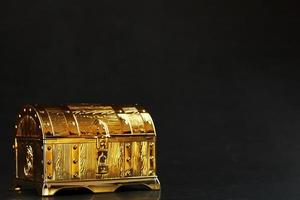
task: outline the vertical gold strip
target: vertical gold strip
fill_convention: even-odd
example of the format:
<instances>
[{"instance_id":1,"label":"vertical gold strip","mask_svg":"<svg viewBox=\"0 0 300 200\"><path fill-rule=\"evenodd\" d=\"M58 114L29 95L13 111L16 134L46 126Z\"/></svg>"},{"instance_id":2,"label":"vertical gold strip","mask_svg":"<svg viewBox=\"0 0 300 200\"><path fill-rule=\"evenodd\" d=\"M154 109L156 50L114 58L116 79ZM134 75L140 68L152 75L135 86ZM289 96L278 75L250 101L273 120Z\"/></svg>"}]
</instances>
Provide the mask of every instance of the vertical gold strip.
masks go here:
<instances>
[{"instance_id":1,"label":"vertical gold strip","mask_svg":"<svg viewBox=\"0 0 300 200\"><path fill-rule=\"evenodd\" d=\"M72 147L72 145L70 144L63 144L64 149L63 147L64 156L63 160L64 166L64 170L63 175L64 179L68 180L71 179L72 176L71 171L71 164L72 160L71 162L70 158Z\"/></svg>"},{"instance_id":2,"label":"vertical gold strip","mask_svg":"<svg viewBox=\"0 0 300 200\"><path fill-rule=\"evenodd\" d=\"M79 174L81 179L85 179L86 177L86 170L87 172L86 164L86 160L87 156L86 151L86 145L87 145L86 143L82 143L81 145L80 143L79 164Z\"/></svg>"},{"instance_id":3,"label":"vertical gold strip","mask_svg":"<svg viewBox=\"0 0 300 200\"><path fill-rule=\"evenodd\" d=\"M107 163L109 163L110 166L109 171L108 173L103 175L103 178L109 178L114 176L114 170L115 166L113 165L114 155L113 156L114 152L113 153L114 149L114 144L112 143L108 143L108 148Z\"/></svg>"},{"instance_id":4,"label":"vertical gold strip","mask_svg":"<svg viewBox=\"0 0 300 200\"><path fill-rule=\"evenodd\" d=\"M84 178L88 179L95 178L93 177L92 176L92 171L97 169L94 168L96 167L92 167L93 165L93 160L96 159L95 156L92 151L93 151L94 148L95 150L95 146L91 146L91 144L89 143L87 144L86 153L87 157L86 158L86 177ZM94 144L93 142L92 144Z\"/></svg>"},{"instance_id":5,"label":"vertical gold strip","mask_svg":"<svg viewBox=\"0 0 300 200\"><path fill-rule=\"evenodd\" d=\"M49 144L46 145L45 154L45 161L44 165L46 169L45 171L46 171L45 177L46 175L47 180L54 180L53 169L53 145Z\"/></svg>"},{"instance_id":6,"label":"vertical gold strip","mask_svg":"<svg viewBox=\"0 0 300 200\"><path fill-rule=\"evenodd\" d=\"M131 142L125 142L125 150L124 148L125 154L125 160L124 158L125 166L125 176L132 176L131 161L131 151L132 153L131 149L132 147Z\"/></svg>"},{"instance_id":7,"label":"vertical gold strip","mask_svg":"<svg viewBox=\"0 0 300 200\"><path fill-rule=\"evenodd\" d=\"M16 175L15 173L17 179L19 177L18 168L18 145L16 137L15 139L14 149L15 153L15 161L16 167L15 165L16 169L15 168L16 172L15 171Z\"/></svg>"},{"instance_id":8,"label":"vertical gold strip","mask_svg":"<svg viewBox=\"0 0 300 200\"><path fill-rule=\"evenodd\" d=\"M96 169L94 165L93 167L94 161L96 158L95 153L94 155L93 151L95 148L94 143L88 143L86 148L86 174L85 178L88 179L94 178L93 175L93 171L97 170Z\"/></svg>"},{"instance_id":9,"label":"vertical gold strip","mask_svg":"<svg viewBox=\"0 0 300 200\"><path fill-rule=\"evenodd\" d=\"M149 158L150 153L149 148L150 150L149 146L149 142L145 142L146 150L145 149L146 153L144 159L146 159L146 169L147 169L144 174L144 176L148 176L150 169L150 156Z\"/></svg>"},{"instance_id":10,"label":"vertical gold strip","mask_svg":"<svg viewBox=\"0 0 300 200\"><path fill-rule=\"evenodd\" d=\"M79 178L79 162L78 164L79 160L78 161L79 157L79 148L78 144L73 144L72 147L72 151L71 149L72 153L71 151L72 156L71 156L72 158L71 163L72 161L71 168L71 174L72 178Z\"/></svg>"},{"instance_id":11,"label":"vertical gold strip","mask_svg":"<svg viewBox=\"0 0 300 200\"><path fill-rule=\"evenodd\" d=\"M52 148L55 148L55 151L53 163L55 167L55 180L62 180L63 178L63 167L64 169L63 162L63 144L57 144L52 146L54 147Z\"/></svg>"},{"instance_id":12,"label":"vertical gold strip","mask_svg":"<svg viewBox=\"0 0 300 200\"><path fill-rule=\"evenodd\" d=\"M125 147L125 146L123 142L121 142L119 143L120 147L120 157L118 163L119 161L120 171L120 177L124 177L125 175L125 149L124 151Z\"/></svg>"},{"instance_id":13,"label":"vertical gold strip","mask_svg":"<svg viewBox=\"0 0 300 200\"><path fill-rule=\"evenodd\" d=\"M96 141L95 139L95 143L89 143L85 144L86 146L86 159L85 166L86 170L85 175L84 177L81 177L82 180L84 178L89 179L95 179L96 177L97 166L97 162L96 162L98 157L97 156L97 152L95 147L96 145Z\"/></svg>"},{"instance_id":14,"label":"vertical gold strip","mask_svg":"<svg viewBox=\"0 0 300 200\"><path fill-rule=\"evenodd\" d=\"M150 170L149 175L155 175L156 173L156 149L155 142L151 142L149 143L150 149L150 157L149 155L150 161Z\"/></svg>"},{"instance_id":15,"label":"vertical gold strip","mask_svg":"<svg viewBox=\"0 0 300 200\"><path fill-rule=\"evenodd\" d=\"M132 162L133 176L140 176L141 167L140 156L140 149L141 143L139 142L132 142Z\"/></svg>"},{"instance_id":16,"label":"vertical gold strip","mask_svg":"<svg viewBox=\"0 0 300 200\"><path fill-rule=\"evenodd\" d=\"M97 162L96 164L97 158L97 152L95 147L95 143L92 143L90 148L88 149L91 149L91 154L88 154L93 156L90 156L91 162L91 166L89 167L91 171L90 176L92 178L96 178L96 174Z\"/></svg>"},{"instance_id":17,"label":"vertical gold strip","mask_svg":"<svg viewBox=\"0 0 300 200\"><path fill-rule=\"evenodd\" d=\"M123 158L122 160L121 147L121 143L117 142L115 144L116 146L115 151L117 156L115 158L115 162L114 160L116 168L116 170L115 168L116 173L115 177L120 177L121 173L121 169L123 164L122 162Z\"/></svg>"},{"instance_id":18,"label":"vertical gold strip","mask_svg":"<svg viewBox=\"0 0 300 200\"><path fill-rule=\"evenodd\" d=\"M148 142L144 141L142 142L141 143L141 176L147 176L148 174L148 150L147 145L148 147Z\"/></svg>"}]
</instances>

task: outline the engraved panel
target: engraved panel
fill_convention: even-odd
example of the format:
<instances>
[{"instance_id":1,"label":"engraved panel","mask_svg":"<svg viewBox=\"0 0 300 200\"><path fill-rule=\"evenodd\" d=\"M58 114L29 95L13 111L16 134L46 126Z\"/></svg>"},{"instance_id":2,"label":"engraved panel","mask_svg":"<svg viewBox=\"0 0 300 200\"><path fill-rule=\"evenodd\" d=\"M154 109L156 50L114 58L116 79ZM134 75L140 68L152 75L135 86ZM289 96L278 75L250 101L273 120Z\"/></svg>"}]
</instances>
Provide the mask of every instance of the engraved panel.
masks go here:
<instances>
[{"instance_id":1,"label":"engraved panel","mask_svg":"<svg viewBox=\"0 0 300 200\"><path fill-rule=\"evenodd\" d=\"M95 149L96 144L94 143L82 143L84 144L80 144L80 151L79 164L80 178L83 179L94 179L96 174L95 175L96 171L97 163L96 164L97 159L97 155L96 148Z\"/></svg>"},{"instance_id":2,"label":"engraved panel","mask_svg":"<svg viewBox=\"0 0 300 200\"><path fill-rule=\"evenodd\" d=\"M151 117L149 113L140 113L141 116L144 122L145 132L148 133L154 133L155 131L154 125Z\"/></svg>"},{"instance_id":3,"label":"engraved panel","mask_svg":"<svg viewBox=\"0 0 300 200\"><path fill-rule=\"evenodd\" d=\"M132 164L133 176L140 176L141 172L141 155L140 157L141 153L141 142L132 142Z\"/></svg>"},{"instance_id":4,"label":"engraved panel","mask_svg":"<svg viewBox=\"0 0 300 200\"><path fill-rule=\"evenodd\" d=\"M24 173L27 178L29 178L33 176L33 160L34 156L33 154L33 150L32 146L28 144L28 145L25 146L25 162L26 160L24 167Z\"/></svg>"},{"instance_id":5,"label":"engraved panel","mask_svg":"<svg viewBox=\"0 0 300 200\"><path fill-rule=\"evenodd\" d=\"M129 134L130 134L132 133L132 129L130 123L130 121L127 114L120 113L116 115L120 118L119 119L121 124L121 129L122 129L120 133Z\"/></svg>"},{"instance_id":6,"label":"engraved panel","mask_svg":"<svg viewBox=\"0 0 300 200\"><path fill-rule=\"evenodd\" d=\"M84 179L94 179L96 170L96 163L97 159L96 144L91 142L86 143L74 143L76 144L61 143L53 144L53 171L54 179L57 180ZM47 161L46 162L47 167L51 172L52 163ZM51 158L49 154L47 158Z\"/></svg>"},{"instance_id":7,"label":"engraved panel","mask_svg":"<svg viewBox=\"0 0 300 200\"><path fill-rule=\"evenodd\" d=\"M144 122L141 116L139 115L141 114L131 113L133 114L128 114L129 122L131 126L132 130L133 135L134 134L139 133L144 133L145 131Z\"/></svg>"},{"instance_id":8,"label":"engraved panel","mask_svg":"<svg viewBox=\"0 0 300 200\"><path fill-rule=\"evenodd\" d=\"M58 145L55 145L54 163L55 169L55 178L56 180L60 180L63 179L63 160L62 149L62 145L60 144L56 144ZM52 164L50 163L51 161L49 160L47 164Z\"/></svg>"},{"instance_id":9,"label":"engraved panel","mask_svg":"<svg viewBox=\"0 0 300 200\"><path fill-rule=\"evenodd\" d=\"M140 159L141 165L141 176L147 176L148 174L148 158L147 160L148 156L148 142L141 142L140 152L140 156L141 160Z\"/></svg>"},{"instance_id":10,"label":"engraved panel","mask_svg":"<svg viewBox=\"0 0 300 200\"><path fill-rule=\"evenodd\" d=\"M97 131L97 127L95 127L95 118L93 116L82 114L84 113L80 113L78 114L74 114L75 117L77 121L79 129L80 129L80 134L83 135L95 135L96 131Z\"/></svg>"},{"instance_id":11,"label":"engraved panel","mask_svg":"<svg viewBox=\"0 0 300 200\"><path fill-rule=\"evenodd\" d=\"M156 173L156 157L155 146L155 142L150 142L149 145L149 156L150 154L149 159L150 159L149 164L149 174L147 175L155 175Z\"/></svg>"},{"instance_id":12,"label":"engraved panel","mask_svg":"<svg viewBox=\"0 0 300 200\"><path fill-rule=\"evenodd\" d=\"M15 170L16 176L17 178L29 180L40 180L43 169L41 165L42 153L40 146L40 141L36 140L32 140L27 138L20 138L15 140L15 147L14 145L15 150L16 172Z\"/></svg>"},{"instance_id":13,"label":"engraved panel","mask_svg":"<svg viewBox=\"0 0 300 200\"><path fill-rule=\"evenodd\" d=\"M79 168L80 178L83 179L90 179L95 178L96 164L96 160L97 158L95 149L96 149L94 143L82 143L81 145L80 143L79 156Z\"/></svg>"},{"instance_id":14,"label":"engraved panel","mask_svg":"<svg viewBox=\"0 0 300 200\"><path fill-rule=\"evenodd\" d=\"M37 124L33 117L29 115L25 115L20 121L17 127L17 136L38 136L37 133Z\"/></svg>"},{"instance_id":15,"label":"engraved panel","mask_svg":"<svg viewBox=\"0 0 300 200\"><path fill-rule=\"evenodd\" d=\"M99 130L103 128L98 124L94 121L100 120L108 129L110 133L118 133L121 131L120 126L120 121L111 106L93 106L83 107L79 110L72 110L78 108L75 106L69 106L77 120L79 128L81 132L81 134L86 135L94 135L98 132L101 133L105 130Z\"/></svg>"},{"instance_id":16,"label":"engraved panel","mask_svg":"<svg viewBox=\"0 0 300 200\"><path fill-rule=\"evenodd\" d=\"M123 151L123 147L121 146L125 145L123 143L115 142L110 142L108 145L108 156L107 161L109 164L109 170L108 174L103 178L113 178L120 177L123 167L124 163L123 162L123 155L124 157Z\"/></svg>"},{"instance_id":17,"label":"engraved panel","mask_svg":"<svg viewBox=\"0 0 300 200\"><path fill-rule=\"evenodd\" d=\"M81 179L82 179L86 178L87 168L87 144L80 144L79 155L79 171Z\"/></svg>"},{"instance_id":18,"label":"engraved panel","mask_svg":"<svg viewBox=\"0 0 300 200\"><path fill-rule=\"evenodd\" d=\"M108 125L109 130L110 134L114 134L121 133L122 129L121 131L121 123L117 115L115 113L113 114L105 115L103 119Z\"/></svg>"},{"instance_id":19,"label":"engraved panel","mask_svg":"<svg viewBox=\"0 0 300 200\"><path fill-rule=\"evenodd\" d=\"M55 144L57 145L53 145L54 150L53 148L54 153L53 158L54 172L54 176L56 180L63 180L70 179L71 175L70 177L70 150L71 146L68 144Z\"/></svg>"},{"instance_id":20,"label":"engraved panel","mask_svg":"<svg viewBox=\"0 0 300 200\"><path fill-rule=\"evenodd\" d=\"M67 136L69 135L68 130L68 126L67 121L64 115L64 112L58 109L46 109L46 110L48 113L50 118L50 122L53 128L54 133L52 134L59 136Z\"/></svg>"}]
</instances>

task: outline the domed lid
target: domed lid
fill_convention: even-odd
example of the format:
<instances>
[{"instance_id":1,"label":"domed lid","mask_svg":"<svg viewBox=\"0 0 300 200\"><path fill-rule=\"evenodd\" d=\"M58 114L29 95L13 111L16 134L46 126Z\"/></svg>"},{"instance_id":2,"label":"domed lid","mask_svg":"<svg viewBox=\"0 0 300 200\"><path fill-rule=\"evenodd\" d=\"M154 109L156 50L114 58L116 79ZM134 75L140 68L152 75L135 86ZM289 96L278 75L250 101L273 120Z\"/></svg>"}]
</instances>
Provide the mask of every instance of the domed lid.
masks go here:
<instances>
[{"instance_id":1,"label":"domed lid","mask_svg":"<svg viewBox=\"0 0 300 200\"><path fill-rule=\"evenodd\" d=\"M138 105L114 105L92 104L72 104L71 105L49 106L34 105L36 106L28 105L24 106L18 115L18 119L16 125L16 136L33 137L43 138L50 137L102 137L134 135L156 135L155 128L152 118L149 113L142 107Z\"/></svg>"}]
</instances>

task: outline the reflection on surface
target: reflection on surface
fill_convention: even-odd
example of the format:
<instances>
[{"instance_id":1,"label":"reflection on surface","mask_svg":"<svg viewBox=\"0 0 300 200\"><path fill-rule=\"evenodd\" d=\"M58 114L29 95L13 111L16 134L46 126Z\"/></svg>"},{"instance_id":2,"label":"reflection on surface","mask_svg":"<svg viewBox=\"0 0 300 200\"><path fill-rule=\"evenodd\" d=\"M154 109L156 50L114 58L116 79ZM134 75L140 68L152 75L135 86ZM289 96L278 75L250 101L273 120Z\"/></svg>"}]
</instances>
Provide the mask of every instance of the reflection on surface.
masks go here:
<instances>
[{"instance_id":1,"label":"reflection on surface","mask_svg":"<svg viewBox=\"0 0 300 200\"><path fill-rule=\"evenodd\" d=\"M55 196L49 197L42 197L38 196L36 192L33 190L29 190L17 193L18 192L10 192L6 197L7 199L22 200L66 200L64 199L81 200L159 200L160 198L160 191L121 191L112 193L92 194L85 190L80 190L82 189L75 191L65 191Z\"/></svg>"}]
</instances>

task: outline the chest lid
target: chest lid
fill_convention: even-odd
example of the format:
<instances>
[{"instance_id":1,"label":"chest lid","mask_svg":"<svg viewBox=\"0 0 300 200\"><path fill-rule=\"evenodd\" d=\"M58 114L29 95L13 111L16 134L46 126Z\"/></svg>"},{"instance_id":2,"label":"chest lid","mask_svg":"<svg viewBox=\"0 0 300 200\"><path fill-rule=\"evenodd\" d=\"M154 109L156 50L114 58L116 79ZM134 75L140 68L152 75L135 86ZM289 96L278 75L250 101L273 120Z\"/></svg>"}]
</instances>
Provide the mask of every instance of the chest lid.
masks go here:
<instances>
[{"instance_id":1,"label":"chest lid","mask_svg":"<svg viewBox=\"0 0 300 200\"><path fill-rule=\"evenodd\" d=\"M39 138L56 137L86 137L105 136L107 137L133 135L156 135L155 128L152 118L147 110L138 105L114 105L92 104L71 104L67 105L51 106L31 105L27 105L23 107L17 118L17 122L15 126L16 130L16 137L35 137Z\"/></svg>"}]
</instances>

